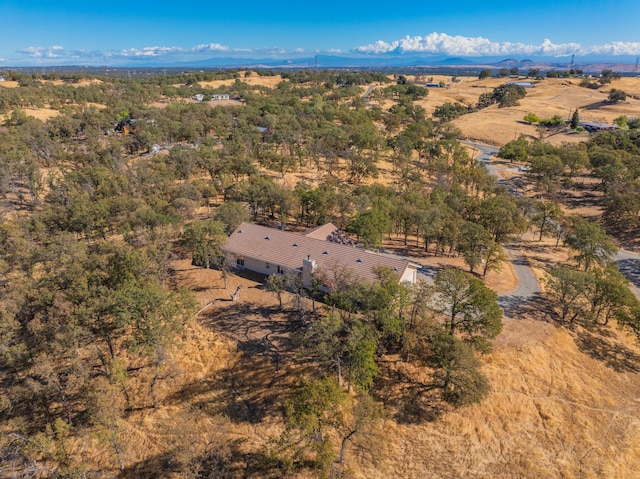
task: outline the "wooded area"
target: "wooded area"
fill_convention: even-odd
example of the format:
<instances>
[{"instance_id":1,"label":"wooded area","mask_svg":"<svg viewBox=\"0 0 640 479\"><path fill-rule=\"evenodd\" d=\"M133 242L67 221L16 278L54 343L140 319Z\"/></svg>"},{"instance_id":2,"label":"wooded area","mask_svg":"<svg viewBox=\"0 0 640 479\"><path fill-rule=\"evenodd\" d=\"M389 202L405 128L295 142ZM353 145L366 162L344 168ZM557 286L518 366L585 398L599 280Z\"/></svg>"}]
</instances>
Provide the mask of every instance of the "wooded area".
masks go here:
<instances>
[{"instance_id":1,"label":"wooded area","mask_svg":"<svg viewBox=\"0 0 640 479\"><path fill-rule=\"evenodd\" d=\"M324 477L348 477L350 460L373 461L380 441L375 429L387 412L380 371L394 371L396 381L416 386L415 407L422 420L436 420L439 412L481 401L491 388L480 367L503 326L497 294L483 284L484 275L505 265L503 245L528 231L565 243L575 254L574 266L559 266L548 271L547 296L562 324L581 322L603 327L612 321L640 335L640 302L628 289L629 282L610 261L618 248L605 229L622 237L640 221L640 129L595 134L586 144L554 146L522 136L501 148L500 157L527 164L527 176L545 198L516 197L458 142L460 131L449 122L469 109L449 103L430 116L414 101L428 96L428 89L376 73L305 72L287 73L274 88L246 84L240 71L156 76L140 79L87 78L80 76L11 74L17 88L0 88L0 113L5 119L0 131L0 360L1 475L9 477L156 477L126 457L134 437L123 426L131 414L179 401L181 373L174 359L199 321L193 292L176 286L172 263L188 256L194 265L221 270L225 283L231 272L221 249L226 238L242 220L301 229L332 222L367 248L380 247L388 237L398 237L436 256L461 256L469 270L442 269L431 283L399 284L392 270L377 269L377 282L365 285L337 267L306 291L296 278L272 276L265 286L277 296L288 323L291 373L268 418L279 433L264 444L236 448L223 430L207 444L177 445L158 460L169 477L274 477L309 472ZM562 213L560 191L585 174L597 179L604 213L600 225ZM499 88L479 96L477 108L511 106L527 93L521 88ZM44 122L26 114L24 108L48 108L58 113ZM215 415L224 431L226 421L251 424L253 419L231 413ZM191 100L196 95L230 94L230 104ZM233 82L212 90L199 82L233 78ZM182 434L177 421L166 432L168 444ZM377 84L371 99L364 99L362 85ZM381 108L375 98L395 101L389 110ZM298 300L283 308L284 291ZM389 366L390 361L410 368L411 373Z\"/></svg>"}]
</instances>

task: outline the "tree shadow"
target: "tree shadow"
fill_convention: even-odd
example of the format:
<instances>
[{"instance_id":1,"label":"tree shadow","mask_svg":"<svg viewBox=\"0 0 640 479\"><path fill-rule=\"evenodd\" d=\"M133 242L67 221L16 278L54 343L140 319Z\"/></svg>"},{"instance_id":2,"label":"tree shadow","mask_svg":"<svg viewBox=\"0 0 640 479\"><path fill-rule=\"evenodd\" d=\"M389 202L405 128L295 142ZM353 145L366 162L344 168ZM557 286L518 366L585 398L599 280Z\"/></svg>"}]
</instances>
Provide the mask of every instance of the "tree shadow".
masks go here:
<instances>
[{"instance_id":1,"label":"tree shadow","mask_svg":"<svg viewBox=\"0 0 640 479\"><path fill-rule=\"evenodd\" d=\"M216 378L209 378L188 384L165 400L171 403L179 403L186 400L192 402L199 409L210 415L225 415L233 421L254 424L261 422L264 418L279 414L283 398L287 395L291 378L286 365L295 363L295 353L290 344L290 334L301 327L298 314L294 311L280 311L276 308L259 306L248 303L233 303L228 306L203 314L199 321L217 333L222 333L236 342L238 354L233 357L227 367L216 373Z\"/></svg>"},{"instance_id":2,"label":"tree shadow","mask_svg":"<svg viewBox=\"0 0 640 479\"><path fill-rule=\"evenodd\" d=\"M144 460L137 462L121 471L117 477L121 479L154 479L158 477L167 477L182 472L183 467L176 459L176 451L172 450L167 452L151 456Z\"/></svg>"},{"instance_id":3,"label":"tree shadow","mask_svg":"<svg viewBox=\"0 0 640 479\"><path fill-rule=\"evenodd\" d=\"M182 450L175 448L165 453L158 454L141 461L135 463L121 471L117 478L122 479L153 479L163 477L195 477L206 479L274 478L282 477L283 472L280 464L274 461L264 452L248 452L244 450L245 440L241 438L230 439L226 438L221 438L207 444L203 453L189 457L184 455Z\"/></svg>"},{"instance_id":4,"label":"tree shadow","mask_svg":"<svg viewBox=\"0 0 640 479\"><path fill-rule=\"evenodd\" d=\"M533 318L554 324L558 323L557 315L554 310L552 302L538 291L529 298L523 301L523 297L518 295L506 295L498 297L498 302L503 311L505 317L507 317L518 320L518 319Z\"/></svg>"},{"instance_id":5,"label":"tree shadow","mask_svg":"<svg viewBox=\"0 0 640 479\"><path fill-rule=\"evenodd\" d=\"M576 335L575 341L580 351L595 359L602 361L608 367L618 372L640 372L640 355L619 342L614 340L608 339L599 334L595 334L587 330L581 330Z\"/></svg>"},{"instance_id":6,"label":"tree shadow","mask_svg":"<svg viewBox=\"0 0 640 479\"><path fill-rule=\"evenodd\" d=\"M580 109L587 110L592 110L601 108L605 106L607 106L613 104L605 100L602 101L595 102L581 107L580 108Z\"/></svg>"},{"instance_id":7,"label":"tree shadow","mask_svg":"<svg viewBox=\"0 0 640 479\"><path fill-rule=\"evenodd\" d=\"M382 402L391 413L392 418L399 424L418 424L435 421L449 408L440 397L439 391L434 385L418 381L407 372L399 368L383 363L380 368L380 375L376 380L374 388L371 393L376 400Z\"/></svg>"}]
</instances>

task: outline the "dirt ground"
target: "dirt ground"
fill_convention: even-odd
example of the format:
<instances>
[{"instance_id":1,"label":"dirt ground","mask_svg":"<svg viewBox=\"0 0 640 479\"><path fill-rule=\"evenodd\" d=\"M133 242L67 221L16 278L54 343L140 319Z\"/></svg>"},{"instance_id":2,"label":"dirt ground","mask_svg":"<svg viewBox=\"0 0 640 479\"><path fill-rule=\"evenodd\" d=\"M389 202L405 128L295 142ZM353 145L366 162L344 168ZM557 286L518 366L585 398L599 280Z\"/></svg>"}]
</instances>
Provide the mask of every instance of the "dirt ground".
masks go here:
<instances>
[{"instance_id":1,"label":"dirt ground","mask_svg":"<svg viewBox=\"0 0 640 479\"><path fill-rule=\"evenodd\" d=\"M450 267L454 267L468 271L468 267L461 256L436 255L432 252L425 252L423 244L416 246L416 237L409 236L406 246L403 238L398 238L386 239L383 243L383 247L388 250L407 257L421 264L431 267L437 271ZM510 262L505 262L499 271L489 271L483 280L487 286L499 293L506 293L512 291L517 288L518 280L512 265ZM476 269L476 274L481 273L481 270Z\"/></svg>"}]
</instances>

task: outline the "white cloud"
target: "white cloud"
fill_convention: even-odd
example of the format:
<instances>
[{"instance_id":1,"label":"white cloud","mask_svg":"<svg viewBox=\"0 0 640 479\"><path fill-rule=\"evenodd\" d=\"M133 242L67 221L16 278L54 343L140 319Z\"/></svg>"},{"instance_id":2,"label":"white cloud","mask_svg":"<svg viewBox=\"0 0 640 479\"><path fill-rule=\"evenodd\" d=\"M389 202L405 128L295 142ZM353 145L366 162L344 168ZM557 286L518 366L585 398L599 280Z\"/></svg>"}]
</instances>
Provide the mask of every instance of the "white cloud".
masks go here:
<instances>
[{"instance_id":1,"label":"white cloud","mask_svg":"<svg viewBox=\"0 0 640 479\"><path fill-rule=\"evenodd\" d=\"M63 46L55 45L50 47L37 47L31 46L24 49L18 52L33 58L62 58L64 49Z\"/></svg>"},{"instance_id":2,"label":"white cloud","mask_svg":"<svg viewBox=\"0 0 640 479\"><path fill-rule=\"evenodd\" d=\"M608 56L628 55L633 56L640 55L640 42L613 42L601 45L585 47L578 43L555 44L549 39L544 39L540 44L530 44L514 42L496 42L483 37L468 37L435 32L424 36L409 36L389 42L381 40L349 50L333 49L323 50L287 49L279 47L236 48L215 42L200 44L191 47L165 46L160 45L118 50L68 50L58 44L48 47L30 46L16 52L15 56L8 58L0 58L0 62L18 65L52 65L73 64L96 65L115 65L134 62L152 62L156 64L205 60L214 57L232 56L240 58L264 59L269 58L291 59L316 53L326 53L336 55L392 55L418 53L438 55L475 57L488 56L565 57L574 54L581 56L593 55Z\"/></svg>"},{"instance_id":3,"label":"white cloud","mask_svg":"<svg viewBox=\"0 0 640 479\"><path fill-rule=\"evenodd\" d=\"M154 46L152 47L145 47L141 49L137 49L133 48L116 52L106 52L105 54L109 56L130 57L160 57L169 55L177 52L181 52L185 50L178 47L166 47Z\"/></svg>"},{"instance_id":4,"label":"white cloud","mask_svg":"<svg viewBox=\"0 0 640 479\"><path fill-rule=\"evenodd\" d=\"M604 45L592 47L592 52L596 54L611 55L640 55L640 42L613 42Z\"/></svg>"},{"instance_id":5,"label":"white cloud","mask_svg":"<svg viewBox=\"0 0 640 479\"><path fill-rule=\"evenodd\" d=\"M584 55L595 54L618 55L635 55L640 54L640 43L613 42L609 44L584 47L578 43L572 43L554 44L550 39L545 39L539 45L521 43L503 42L495 42L483 37L450 36L445 33L434 33L423 36L406 36L401 39L388 42L380 40L370 44L356 47L352 51L356 53L374 54L397 53L423 53L463 56L531 55L536 56L568 56L573 54Z\"/></svg>"},{"instance_id":6,"label":"white cloud","mask_svg":"<svg viewBox=\"0 0 640 479\"><path fill-rule=\"evenodd\" d=\"M217 43L210 43L208 44L204 44L198 45L192 48L191 51L203 52L208 51L213 52L224 51L228 51L230 47Z\"/></svg>"}]
</instances>

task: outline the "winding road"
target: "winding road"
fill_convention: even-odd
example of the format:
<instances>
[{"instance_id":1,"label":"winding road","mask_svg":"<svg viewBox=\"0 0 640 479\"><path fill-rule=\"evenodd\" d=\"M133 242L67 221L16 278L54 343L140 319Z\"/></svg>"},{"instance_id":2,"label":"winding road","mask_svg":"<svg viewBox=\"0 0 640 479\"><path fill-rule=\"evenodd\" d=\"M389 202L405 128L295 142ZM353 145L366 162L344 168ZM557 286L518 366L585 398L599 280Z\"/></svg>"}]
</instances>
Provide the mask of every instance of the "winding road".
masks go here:
<instances>
[{"instance_id":1,"label":"winding road","mask_svg":"<svg viewBox=\"0 0 640 479\"><path fill-rule=\"evenodd\" d=\"M514 247L504 247L513 264L518 277L519 286L515 291L501 296L500 300L503 307L508 303L513 303L517 300L525 300L539 293L540 289L537 281L525 258ZM630 282L630 290L640 299L640 254L624 250L620 250L614 258L620 270ZM479 151L477 159L485 165L489 174L498 178L498 183L504 185L514 196L519 196L515 189L498 175L497 171L490 162L491 156L498 152L499 148L487 145L465 141L460 142Z\"/></svg>"}]
</instances>

